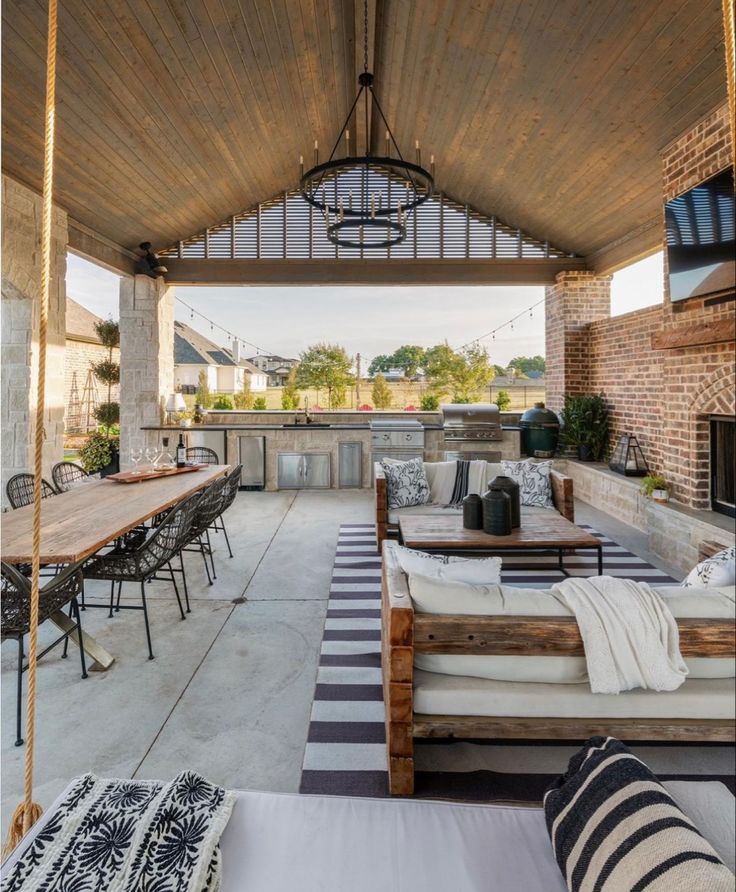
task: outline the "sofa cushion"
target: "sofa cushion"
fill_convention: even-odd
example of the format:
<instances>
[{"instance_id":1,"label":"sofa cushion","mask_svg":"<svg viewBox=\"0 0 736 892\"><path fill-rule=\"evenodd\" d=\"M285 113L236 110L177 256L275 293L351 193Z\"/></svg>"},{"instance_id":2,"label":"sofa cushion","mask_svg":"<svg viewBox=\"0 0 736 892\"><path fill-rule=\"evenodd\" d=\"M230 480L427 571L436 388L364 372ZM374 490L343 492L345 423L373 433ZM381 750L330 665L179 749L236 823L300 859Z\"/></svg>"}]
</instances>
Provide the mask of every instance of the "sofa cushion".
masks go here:
<instances>
[{"instance_id":1,"label":"sofa cushion","mask_svg":"<svg viewBox=\"0 0 736 892\"><path fill-rule=\"evenodd\" d=\"M543 462L527 460L525 461L502 461L502 473L516 482L519 486L521 505L548 508L554 507L550 481L550 474L552 463L548 461Z\"/></svg>"},{"instance_id":2,"label":"sofa cushion","mask_svg":"<svg viewBox=\"0 0 736 892\"><path fill-rule=\"evenodd\" d=\"M416 714L527 717L594 718L733 719L735 715L736 687L734 679L687 679L681 687L671 693L637 689L614 695L593 694L587 685L512 682L441 674L415 669L413 710Z\"/></svg>"},{"instance_id":3,"label":"sofa cushion","mask_svg":"<svg viewBox=\"0 0 736 892\"><path fill-rule=\"evenodd\" d=\"M707 587L714 586L728 586L736 584L736 546L732 546L719 552L713 556L697 564L682 583L682 587L703 586Z\"/></svg>"},{"instance_id":4,"label":"sofa cushion","mask_svg":"<svg viewBox=\"0 0 736 892\"><path fill-rule=\"evenodd\" d=\"M401 516L412 515L444 515L455 512L461 514L462 512L462 506L446 506L430 503L403 508L390 509L388 513L388 522L392 524L397 525ZM545 514L554 509L524 506L521 509L522 525L525 517L537 515Z\"/></svg>"},{"instance_id":5,"label":"sofa cushion","mask_svg":"<svg viewBox=\"0 0 736 892\"><path fill-rule=\"evenodd\" d=\"M397 545L394 550L402 569L410 578L414 575L427 576L444 580L472 583L500 583L501 557L468 557L433 554Z\"/></svg>"},{"instance_id":6,"label":"sofa cushion","mask_svg":"<svg viewBox=\"0 0 736 892\"><path fill-rule=\"evenodd\" d=\"M399 508L426 504L430 499L430 490L421 458L415 458L404 462L396 463L382 462L382 467L386 477L388 504L388 508Z\"/></svg>"}]
</instances>

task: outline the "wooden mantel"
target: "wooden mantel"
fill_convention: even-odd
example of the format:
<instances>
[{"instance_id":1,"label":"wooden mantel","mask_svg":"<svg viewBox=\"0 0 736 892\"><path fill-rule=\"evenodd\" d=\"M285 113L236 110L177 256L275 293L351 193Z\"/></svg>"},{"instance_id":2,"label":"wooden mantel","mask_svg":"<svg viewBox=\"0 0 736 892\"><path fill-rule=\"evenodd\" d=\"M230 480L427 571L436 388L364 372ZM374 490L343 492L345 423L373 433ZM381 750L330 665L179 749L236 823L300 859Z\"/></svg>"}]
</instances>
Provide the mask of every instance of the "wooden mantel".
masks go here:
<instances>
[{"instance_id":1,"label":"wooden mantel","mask_svg":"<svg viewBox=\"0 0 736 892\"><path fill-rule=\"evenodd\" d=\"M651 337L651 347L655 350L664 350L692 346L705 345L732 341L736 340L736 322L732 319L725 319L716 321L695 323L653 333Z\"/></svg>"}]
</instances>

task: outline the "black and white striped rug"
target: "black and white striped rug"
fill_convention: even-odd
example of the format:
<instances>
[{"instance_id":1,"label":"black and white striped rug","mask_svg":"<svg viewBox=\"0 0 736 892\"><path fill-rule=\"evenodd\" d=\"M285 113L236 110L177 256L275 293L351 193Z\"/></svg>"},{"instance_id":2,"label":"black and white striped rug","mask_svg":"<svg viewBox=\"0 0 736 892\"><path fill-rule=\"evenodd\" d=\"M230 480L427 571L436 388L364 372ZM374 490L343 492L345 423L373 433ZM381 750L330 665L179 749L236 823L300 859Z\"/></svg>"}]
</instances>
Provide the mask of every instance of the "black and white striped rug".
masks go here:
<instances>
[{"instance_id":1,"label":"black and white striped rug","mask_svg":"<svg viewBox=\"0 0 736 892\"><path fill-rule=\"evenodd\" d=\"M380 652L381 559L376 551L374 525L345 524L340 527L308 738L303 763L300 790L304 793L387 797L388 793ZM415 745L417 796L483 801L540 801L549 782L563 771L577 747L553 742L416 740ZM635 752L663 779L720 779L733 789L733 753L731 747L652 744L635 747ZM603 542L605 574L661 584L675 581L597 531L589 530ZM554 563L555 557L535 556L503 557L502 582L543 589L564 578L556 569L543 569ZM565 557L565 566L572 575L589 576L597 572L596 557L593 553Z\"/></svg>"}]
</instances>

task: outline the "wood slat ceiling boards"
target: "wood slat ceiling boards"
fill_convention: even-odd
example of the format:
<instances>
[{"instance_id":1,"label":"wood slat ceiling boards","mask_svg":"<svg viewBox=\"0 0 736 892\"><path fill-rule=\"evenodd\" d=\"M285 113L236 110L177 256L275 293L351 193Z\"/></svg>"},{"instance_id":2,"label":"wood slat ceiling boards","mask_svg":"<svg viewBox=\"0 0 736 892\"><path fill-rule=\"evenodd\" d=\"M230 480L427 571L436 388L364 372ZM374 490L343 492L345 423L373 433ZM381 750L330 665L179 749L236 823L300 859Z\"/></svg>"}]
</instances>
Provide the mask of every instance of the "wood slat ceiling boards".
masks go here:
<instances>
[{"instance_id":1,"label":"wood slat ceiling boards","mask_svg":"<svg viewBox=\"0 0 736 892\"><path fill-rule=\"evenodd\" d=\"M488 216L495 215L539 240L586 257L603 255L611 244L632 255L661 238L662 191L659 150L726 98L720 0L538 0L532 3L515 0L372 0L376 91L401 147L420 139L424 157L436 155L438 189ZM60 10L57 131L56 198L79 224L130 250L146 238L160 249L296 186L299 154L311 159L313 139L331 147L356 91L355 73L362 59L362 41L354 52L363 3L350 0L137 0L64 0ZM3 171L39 190L41 186L46 3L41 0L3 0Z\"/></svg>"}]
</instances>

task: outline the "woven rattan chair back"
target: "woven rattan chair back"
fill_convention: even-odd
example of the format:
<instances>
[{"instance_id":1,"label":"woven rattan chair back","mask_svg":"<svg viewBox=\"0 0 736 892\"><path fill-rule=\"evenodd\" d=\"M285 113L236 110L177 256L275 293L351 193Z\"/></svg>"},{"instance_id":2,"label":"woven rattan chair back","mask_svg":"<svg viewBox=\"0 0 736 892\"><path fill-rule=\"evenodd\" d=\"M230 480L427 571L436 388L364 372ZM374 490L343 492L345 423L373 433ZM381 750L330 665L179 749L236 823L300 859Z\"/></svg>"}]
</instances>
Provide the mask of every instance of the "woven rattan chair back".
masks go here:
<instances>
[{"instance_id":1,"label":"woven rattan chair back","mask_svg":"<svg viewBox=\"0 0 736 892\"><path fill-rule=\"evenodd\" d=\"M187 460L200 464L220 464L217 452L209 447L200 446L188 447L186 453Z\"/></svg>"},{"instance_id":2,"label":"woven rattan chair back","mask_svg":"<svg viewBox=\"0 0 736 892\"><path fill-rule=\"evenodd\" d=\"M189 537L190 541L201 535L214 521L221 514L224 491L227 485L227 477L222 477L212 482L203 492L195 513Z\"/></svg>"},{"instance_id":3,"label":"woven rattan chair back","mask_svg":"<svg viewBox=\"0 0 736 892\"><path fill-rule=\"evenodd\" d=\"M31 504L33 500L34 476L32 473L19 473L9 479L6 486L6 494L11 507L15 509ZM47 498L58 494L54 487L46 480L42 478L42 498Z\"/></svg>"},{"instance_id":4,"label":"woven rattan chair back","mask_svg":"<svg viewBox=\"0 0 736 892\"><path fill-rule=\"evenodd\" d=\"M242 465L238 465L226 474L222 495L222 503L220 507L220 514L227 510L233 502L239 490L242 469Z\"/></svg>"},{"instance_id":5,"label":"woven rattan chair back","mask_svg":"<svg viewBox=\"0 0 736 892\"><path fill-rule=\"evenodd\" d=\"M27 634L30 628L30 611L31 579L19 572L15 566L1 562L1 613L3 638ZM73 599L82 593L83 585L83 577L80 569L70 567L54 577L41 588L39 600L39 625L55 612L61 609Z\"/></svg>"},{"instance_id":6,"label":"woven rattan chair back","mask_svg":"<svg viewBox=\"0 0 736 892\"><path fill-rule=\"evenodd\" d=\"M89 475L82 466L73 462L63 461L55 464L52 469L52 478L54 485L59 493L67 491L72 488L74 484L89 477Z\"/></svg>"}]
</instances>

